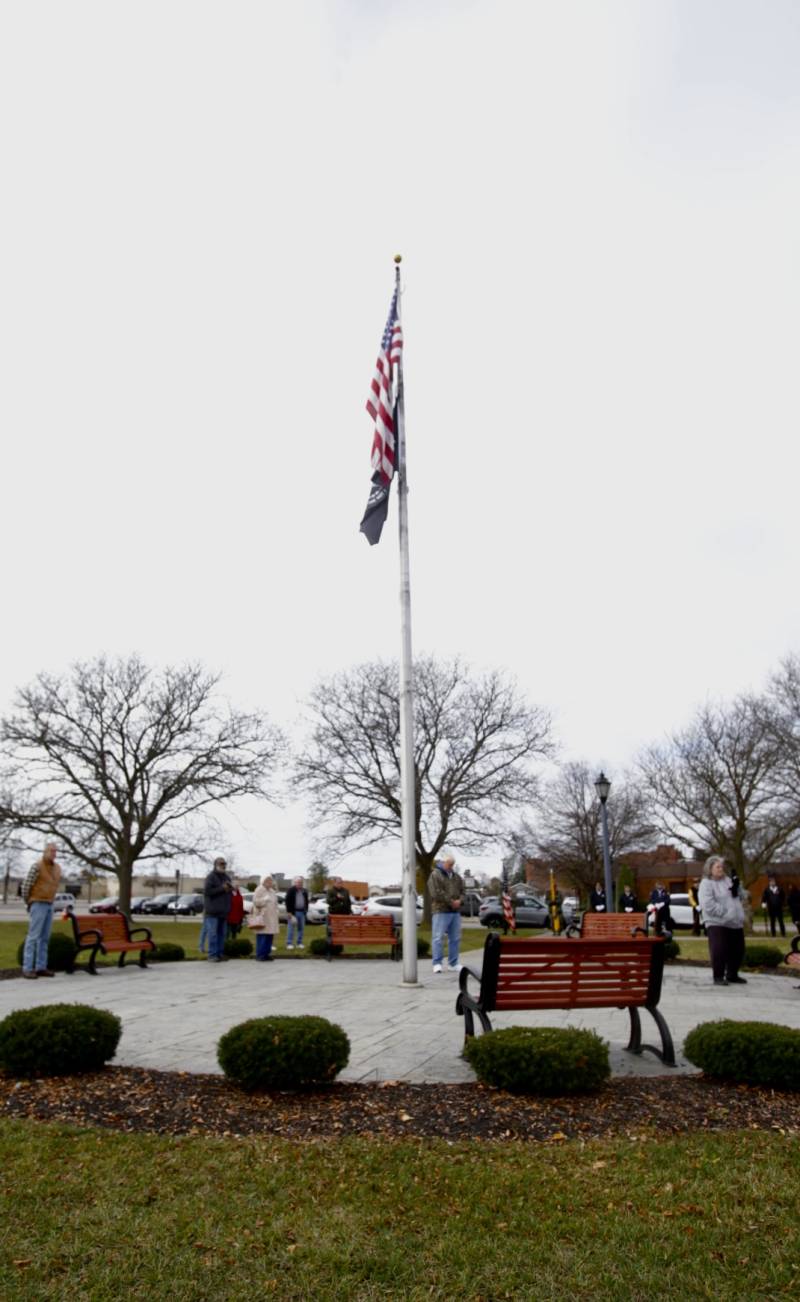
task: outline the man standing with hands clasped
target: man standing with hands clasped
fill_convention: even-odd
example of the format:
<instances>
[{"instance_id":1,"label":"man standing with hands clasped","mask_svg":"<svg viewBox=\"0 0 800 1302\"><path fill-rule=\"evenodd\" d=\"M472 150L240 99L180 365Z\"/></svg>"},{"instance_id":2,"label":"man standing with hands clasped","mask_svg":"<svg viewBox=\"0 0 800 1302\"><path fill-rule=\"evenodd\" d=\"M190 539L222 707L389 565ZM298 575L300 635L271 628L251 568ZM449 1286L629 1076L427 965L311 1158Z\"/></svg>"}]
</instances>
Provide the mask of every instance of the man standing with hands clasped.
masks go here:
<instances>
[{"instance_id":1,"label":"man standing with hands clasped","mask_svg":"<svg viewBox=\"0 0 800 1302\"><path fill-rule=\"evenodd\" d=\"M459 969L459 952L461 928L460 906L463 898L464 886L461 877L454 871L455 861L451 854L446 854L442 860L436 862L428 880L428 892L431 900L432 916L432 965L434 975L442 972L445 935L448 941L448 965L451 972Z\"/></svg>"},{"instance_id":2,"label":"man standing with hands clasped","mask_svg":"<svg viewBox=\"0 0 800 1302\"><path fill-rule=\"evenodd\" d=\"M61 877L61 869L56 860L57 847L53 842L45 846L43 856L30 869L22 885L21 892L29 914L28 931L23 950L23 977L30 979L41 977L51 977L56 974L47 967L49 941L53 918L53 902Z\"/></svg>"}]
</instances>

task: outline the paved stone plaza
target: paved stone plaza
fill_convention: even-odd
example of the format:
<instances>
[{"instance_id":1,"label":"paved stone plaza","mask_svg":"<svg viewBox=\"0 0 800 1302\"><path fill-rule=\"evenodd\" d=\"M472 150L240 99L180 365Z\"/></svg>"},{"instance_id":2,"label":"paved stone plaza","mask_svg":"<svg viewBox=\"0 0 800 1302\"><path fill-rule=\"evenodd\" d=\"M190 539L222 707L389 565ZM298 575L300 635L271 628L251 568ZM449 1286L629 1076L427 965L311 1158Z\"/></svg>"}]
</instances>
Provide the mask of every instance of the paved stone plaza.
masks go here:
<instances>
[{"instance_id":1,"label":"paved stone plaza","mask_svg":"<svg viewBox=\"0 0 800 1302\"><path fill-rule=\"evenodd\" d=\"M204 961L154 965L144 972L137 967L101 969L94 978L82 972L32 982L9 980L0 983L0 1017L17 1008L56 1002L83 1002L114 1011L122 1020L123 1032L116 1062L121 1065L194 1072L219 1072L215 1048L221 1033L247 1018L272 1014L316 1013L342 1025L351 1040L351 1059L340 1079L357 1081L464 1082L475 1078L460 1056L464 1024L454 1011L458 980L451 972L434 977L429 961L420 962L418 987L401 986L401 964L382 959L325 960L284 958L267 965L244 959L215 965ZM727 1015L740 1020L770 1020L800 1029L800 991L793 979L776 975L749 975L747 986L714 988L709 968L681 966L666 970L660 1007L672 1031L680 1071L693 1071L680 1052L685 1035L695 1024ZM591 1011L498 1014L493 1020L496 1029L510 1024L594 1027L609 1042L613 1074L658 1075L668 1070L651 1053L637 1057L624 1052L630 1022L624 1009ZM641 1011L643 1038L659 1044L657 1030L645 1010ZM480 966L481 952L468 955L471 967Z\"/></svg>"}]
</instances>

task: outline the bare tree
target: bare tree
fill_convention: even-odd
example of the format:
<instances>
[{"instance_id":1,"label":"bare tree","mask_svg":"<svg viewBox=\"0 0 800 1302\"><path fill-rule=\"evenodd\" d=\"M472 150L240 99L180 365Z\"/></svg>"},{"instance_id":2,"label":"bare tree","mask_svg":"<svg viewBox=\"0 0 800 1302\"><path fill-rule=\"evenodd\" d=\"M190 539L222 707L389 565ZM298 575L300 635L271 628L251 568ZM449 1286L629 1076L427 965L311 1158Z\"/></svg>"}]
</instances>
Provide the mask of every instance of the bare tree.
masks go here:
<instances>
[{"instance_id":1,"label":"bare tree","mask_svg":"<svg viewBox=\"0 0 800 1302\"><path fill-rule=\"evenodd\" d=\"M418 866L426 883L436 856L445 844L469 850L497 839L509 811L518 811L531 802L537 790L534 764L551 753L550 721L545 711L522 700L513 681L497 671L475 676L457 659L445 662L423 657L414 664L415 841ZM299 787L309 798L323 842L332 850L362 848L400 835L401 813L398 665L372 661L319 683L308 702L309 736L295 767Z\"/></svg>"},{"instance_id":2,"label":"bare tree","mask_svg":"<svg viewBox=\"0 0 800 1302\"><path fill-rule=\"evenodd\" d=\"M594 784L595 775L586 761L573 761L563 765L556 776L545 785L536 804L536 816L533 824L524 824L513 834L511 844L528 857L541 857L576 888L587 892L604 877L600 803ZM607 807L610 852L613 860L631 850L645 848L653 841L655 829L646 798L636 780L627 775L615 778Z\"/></svg>"},{"instance_id":3,"label":"bare tree","mask_svg":"<svg viewBox=\"0 0 800 1302\"><path fill-rule=\"evenodd\" d=\"M728 705L708 705L698 710L689 727L671 736L663 745L650 747L641 757L640 768L644 786L653 804L657 826L661 832L695 852L722 854L747 886L796 838L800 824L800 804L792 797L786 781L785 745L775 712L767 698L741 696Z\"/></svg>"},{"instance_id":4,"label":"bare tree","mask_svg":"<svg viewBox=\"0 0 800 1302\"><path fill-rule=\"evenodd\" d=\"M0 724L0 750L10 793L4 813L14 826L26 828L58 841L88 868L118 875L120 907L128 909L134 864L201 852L211 808L248 794L270 799L275 771L285 752L284 738L261 714L236 712L216 692L220 678L193 664L154 672L133 656L111 661L103 657L76 665L64 678L42 674L17 694L14 712Z\"/></svg>"},{"instance_id":5,"label":"bare tree","mask_svg":"<svg viewBox=\"0 0 800 1302\"><path fill-rule=\"evenodd\" d=\"M760 714L766 728L777 746L779 776L787 802L800 808L800 657L792 654L783 661L779 670L772 676L765 700L760 703Z\"/></svg>"}]
</instances>

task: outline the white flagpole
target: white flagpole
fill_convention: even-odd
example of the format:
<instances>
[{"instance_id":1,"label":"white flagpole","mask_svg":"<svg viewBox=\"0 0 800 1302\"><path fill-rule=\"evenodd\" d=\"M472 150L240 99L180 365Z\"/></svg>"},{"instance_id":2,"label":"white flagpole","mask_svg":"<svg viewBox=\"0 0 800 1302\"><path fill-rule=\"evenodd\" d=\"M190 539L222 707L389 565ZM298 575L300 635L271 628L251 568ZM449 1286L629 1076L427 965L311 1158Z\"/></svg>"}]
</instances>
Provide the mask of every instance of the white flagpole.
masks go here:
<instances>
[{"instance_id":1,"label":"white flagpole","mask_svg":"<svg viewBox=\"0 0 800 1302\"><path fill-rule=\"evenodd\" d=\"M417 927L415 774L414 757L413 669L411 635L411 614L407 495L403 370L400 366L397 402L398 448L397 491L398 503L400 570L401 642L400 675L400 756L402 855L402 960L404 985L417 985ZM396 255L397 313L401 321L400 267L401 255Z\"/></svg>"}]
</instances>

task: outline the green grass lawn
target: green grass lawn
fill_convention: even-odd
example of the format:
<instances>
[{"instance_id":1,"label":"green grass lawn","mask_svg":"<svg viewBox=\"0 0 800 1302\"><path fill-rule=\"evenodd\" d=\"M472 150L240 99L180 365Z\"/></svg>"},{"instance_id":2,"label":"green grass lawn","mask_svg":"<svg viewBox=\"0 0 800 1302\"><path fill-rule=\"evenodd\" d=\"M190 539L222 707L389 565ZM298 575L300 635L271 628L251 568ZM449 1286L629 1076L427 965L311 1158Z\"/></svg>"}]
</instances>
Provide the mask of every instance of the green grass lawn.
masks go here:
<instances>
[{"instance_id":1,"label":"green grass lawn","mask_svg":"<svg viewBox=\"0 0 800 1302\"><path fill-rule=\"evenodd\" d=\"M349 1139L320 1144L260 1139L168 1138L92 1132L25 1121L2 1121L0 1125L0 1294L9 1302L74 1299L108 1302L121 1297L203 1302L207 1299L481 1299L727 1299L739 1301L796 1298L800 1282L797 1243L799 1140L768 1133L693 1136L643 1143L627 1139L586 1144L462 1143Z\"/></svg>"}]
</instances>

